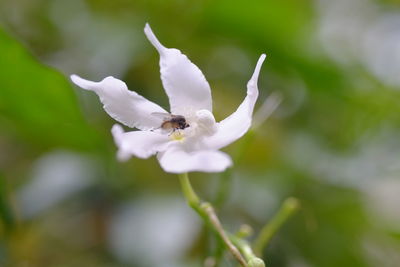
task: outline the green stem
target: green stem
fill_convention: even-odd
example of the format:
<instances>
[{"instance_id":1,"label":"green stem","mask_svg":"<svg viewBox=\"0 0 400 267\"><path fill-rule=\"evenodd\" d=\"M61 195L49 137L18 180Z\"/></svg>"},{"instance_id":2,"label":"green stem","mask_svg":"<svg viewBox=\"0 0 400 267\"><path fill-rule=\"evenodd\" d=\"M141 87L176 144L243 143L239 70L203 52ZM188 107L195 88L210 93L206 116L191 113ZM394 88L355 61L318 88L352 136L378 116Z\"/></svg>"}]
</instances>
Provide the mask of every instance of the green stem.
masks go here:
<instances>
[{"instance_id":1,"label":"green stem","mask_svg":"<svg viewBox=\"0 0 400 267\"><path fill-rule=\"evenodd\" d=\"M178 174L180 181L182 190L186 199L187 200L189 205L193 208L197 208L200 204L201 203L199 198L193 189L190 182L188 175L188 173Z\"/></svg>"},{"instance_id":2,"label":"green stem","mask_svg":"<svg viewBox=\"0 0 400 267\"><path fill-rule=\"evenodd\" d=\"M230 238L233 243L238 247L240 251L244 256L246 260L249 267L265 267L265 265L264 261L256 256L248 242L236 235L230 235Z\"/></svg>"},{"instance_id":3,"label":"green stem","mask_svg":"<svg viewBox=\"0 0 400 267\"><path fill-rule=\"evenodd\" d=\"M179 174L179 178L181 185L183 193L188 203L200 216L207 224L211 225L213 229L218 235L224 243L227 248L241 265L245 267L249 267L238 249L236 247L231 241L222 226L211 204L206 202L202 203L200 199L195 192L192 187L187 173L183 174Z\"/></svg>"},{"instance_id":4,"label":"green stem","mask_svg":"<svg viewBox=\"0 0 400 267\"><path fill-rule=\"evenodd\" d=\"M264 249L267 245L273 236L288 219L292 215L298 210L299 206L299 201L295 198L291 197L286 199L277 213L271 220L271 221L264 226L261 231L258 237L254 243L254 250L256 255L261 256Z\"/></svg>"}]
</instances>

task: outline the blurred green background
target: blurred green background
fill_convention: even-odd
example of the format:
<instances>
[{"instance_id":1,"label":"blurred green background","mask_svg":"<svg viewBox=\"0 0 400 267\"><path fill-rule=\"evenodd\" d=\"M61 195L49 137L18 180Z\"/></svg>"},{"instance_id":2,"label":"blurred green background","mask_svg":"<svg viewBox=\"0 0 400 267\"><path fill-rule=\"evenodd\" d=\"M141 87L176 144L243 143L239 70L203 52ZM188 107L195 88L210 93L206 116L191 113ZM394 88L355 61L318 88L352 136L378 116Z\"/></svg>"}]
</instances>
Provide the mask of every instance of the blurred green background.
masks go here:
<instances>
[{"instance_id":1,"label":"blurred green background","mask_svg":"<svg viewBox=\"0 0 400 267\"><path fill-rule=\"evenodd\" d=\"M227 229L234 231L243 223L249 224L257 231L268 221L286 197L295 196L300 200L302 208L277 234L263 253L268 267L400 266L400 2L395 0L289 0L209 1L113 0L0 0L0 266L33 267L60 266L159 266L163 267L202 266L204 259L213 252L213 241L195 214L186 205L180 191L177 177L163 172L154 158L148 160L132 159L126 163L117 163L110 128L114 122L103 110L96 95L74 87L68 78L73 72L93 81L112 75L125 81L131 89L167 108L168 103L159 78L158 55L142 33L147 21L165 46L181 49L202 70L211 85L216 119L220 120L235 110L245 95L245 86L261 53L268 54L259 79L260 96L257 109L272 91L281 94L283 101L271 117L249 136L224 149L235 158L231 183L225 186L227 198L217 211ZM216 200L221 174L191 174L194 187L205 200ZM221 266L236 266L228 255Z\"/></svg>"}]
</instances>

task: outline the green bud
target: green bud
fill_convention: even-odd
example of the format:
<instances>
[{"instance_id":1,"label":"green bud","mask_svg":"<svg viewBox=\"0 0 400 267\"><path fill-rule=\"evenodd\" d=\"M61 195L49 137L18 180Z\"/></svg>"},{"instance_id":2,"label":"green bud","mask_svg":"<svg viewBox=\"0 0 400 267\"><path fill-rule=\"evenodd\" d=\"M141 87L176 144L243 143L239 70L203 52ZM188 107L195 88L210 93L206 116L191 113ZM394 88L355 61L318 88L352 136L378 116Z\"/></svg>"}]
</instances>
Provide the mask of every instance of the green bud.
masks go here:
<instances>
[{"instance_id":1,"label":"green bud","mask_svg":"<svg viewBox=\"0 0 400 267\"><path fill-rule=\"evenodd\" d=\"M248 266L251 267L265 267L265 265L264 261L259 258L253 258L248 262Z\"/></svg>"},{"instance_id":2,"label":"green bud","mask_svg":"<svg viewBox=\"0 0 400 267\"><path fill-rule=\"evenodd\" d=\"M300 205L299 200L293 197L288 197L290 198L286 199L283 205L286 209L293 210L294 210L298 209Z\"/></svg>"},{"instance_id":3,"label":"green bud","mask_svg":"<svg viewBox=\"0 0 400 267\"><path fill-rule=\"evenodd\" d=\"M239 230L236 234L236 236L239 238L243 238L241 239L251 236L253 233L253 229L251 228L252 227L246 224L242 224L244 225L241 225Z\"/></svg>"}]
</instances>

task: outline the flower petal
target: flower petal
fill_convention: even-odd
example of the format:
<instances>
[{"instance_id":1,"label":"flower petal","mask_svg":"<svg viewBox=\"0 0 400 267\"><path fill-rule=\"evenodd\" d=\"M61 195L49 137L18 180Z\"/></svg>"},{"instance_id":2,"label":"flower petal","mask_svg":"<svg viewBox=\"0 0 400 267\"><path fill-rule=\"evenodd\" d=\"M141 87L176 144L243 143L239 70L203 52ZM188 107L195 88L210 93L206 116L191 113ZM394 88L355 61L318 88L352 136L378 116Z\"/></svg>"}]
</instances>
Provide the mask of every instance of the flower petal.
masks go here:
<instances>
[{"instance_id":1,"label":"flower petal","mask_svg":"<svg viewBox=\"0 0 400 267\"><path fill-rule=\"evenodd\" d=\"M232 165L231 158L227 154L220 151L210 150L203 150L188 152L184 150L179 146L171 146L164 152L159 153L157 156L161 166L166 172L173 173L181 173L198 171L201 172L221 172Z\"/></svg>"},{"instance_id":2,"label":"flower petal","mask_svg":"<svg viewBox=\"0 0 400 267\"><path fill-rule=\"evenodd\" d=\"M150 131L139 131L125 132L120 125L116 124L112 127L112 132L114 140L118 147L118 152L117 156L119 160L124 161L128 160L132 155L144 159L150 157L158 152L166 149L171 141L168 136L169 135L164 135Z\"/></svg>"},{"instance_id":3,"label":"flower petal","mask_svg":"<svg viewBox=\"0 0 400 267\"><path fill-rule=\"evenodd\" d=\"M259 93L257 83L261 67L265 59L265 54L262 54L259 59L256 66L255 70L252 76L247 85L247 96L235 112L225 119L217 124L218 129L216 134L215 134L204 140L206 147L212 149L219 149L228 145L235 141L241 137L247 132L251 125L253 110Z\"/></svg>"},{"instance_id":4,"label":"flower petal","mask_svg":"<svg viewBox=\"0 0 400 267\"><path fill-rule=\"evenodd\" d=\"M83 79L76 75L71 75L71 80L80 87L87 90L94 91L99 97L104 106L104 108L109 115L116 120L132 128L135 127L142 130L146 130L160 127L163 120L151 114L155 112L166 112L165 110L156 104L146 99L135 92L129 90L124 82L111 76L106 78L99 82L95 82Z\"/></svg>"},{"instance_id":5,"label":"flower petal","mask_svg":"<svg viewBox=\"0 0 400 267\"><path fill-rule=\"evenodd\" d=\"M209 85L200 69L195 65L183 54L178 50L164 47L158 40L147 23L144 30L148 39L160 54L160 69L162 82L169 99L171 111L172 114L183 115L188 112L193 112L198 110L205 109L212 111L212 102L210 86Z\"/></svg>"}]
</instances>

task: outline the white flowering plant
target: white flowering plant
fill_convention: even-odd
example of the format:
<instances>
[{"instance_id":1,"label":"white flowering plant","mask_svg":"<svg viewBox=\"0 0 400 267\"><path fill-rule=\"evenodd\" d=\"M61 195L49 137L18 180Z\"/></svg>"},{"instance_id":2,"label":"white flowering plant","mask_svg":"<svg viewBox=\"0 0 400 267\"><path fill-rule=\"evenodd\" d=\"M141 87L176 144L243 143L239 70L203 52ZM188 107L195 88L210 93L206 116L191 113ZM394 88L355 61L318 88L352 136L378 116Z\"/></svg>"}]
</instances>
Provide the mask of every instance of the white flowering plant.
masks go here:
<instances>
[{"instance_id":1,"label":"white flowering plant","mask_svg":"<svg viewBox=\"0 0 400 267\"><path fill-rule=\"evenodd\" d=\"M120 124L115 124L111 131L118 149L117 158L123 162L133 156L145 159L155 155L164 171L178 174L181 182L183 192L189 204L216 233L226 247L242 266L265 266L264 261L259 258L263 249L272 235L279 227L298 207L297 200L291 198L285 202L275 218L263 228L253 247L246 239L248 231L239 231L236 235L228 233L222 226L211 204L207 202L202 202L192 188L188 176L188 172L222 172L232 166L231 156L219 150L242 137L251 127L254 108L259 94L257 83L261 68L266 56L262 54L258 60L253 74L247 84L247 95L237 109L229 116L220 122L216 122L212 110L212 99L210 86L200 69L187 58L180 50L172 48L166 48L157 38L147 23L144 30L149 41L156 49L160 56L160 69L162 83L169 100L170 112L133 91L129 90L124 82L111 76L105 78L99 82L90 81L82 78L77 75L71 75L71 80L81 88L95 92L99 97L106 112L114 119L124 125L138 130L125 132ZM217 264L214 259L213 267Z\"/></svg>"}]
</instances>

